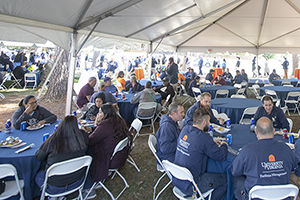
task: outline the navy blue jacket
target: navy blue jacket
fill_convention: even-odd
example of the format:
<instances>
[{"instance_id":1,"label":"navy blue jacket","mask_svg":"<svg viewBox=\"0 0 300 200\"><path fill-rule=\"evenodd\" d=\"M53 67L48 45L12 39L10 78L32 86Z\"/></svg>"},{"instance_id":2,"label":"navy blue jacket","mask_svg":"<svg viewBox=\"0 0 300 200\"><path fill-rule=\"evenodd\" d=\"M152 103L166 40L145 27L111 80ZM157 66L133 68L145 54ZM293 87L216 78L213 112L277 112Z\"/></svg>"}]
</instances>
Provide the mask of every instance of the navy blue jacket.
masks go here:
<instances>
[{"instance_id":1,"label":"navy blue jacket","mask_svg":"<svg viewBox=\"0 0 300 200\"><path fill-rule=\"evenodd\" d=\"M283 67L283 69L288 69L289 63L287 60L285 60L282 65Z\"/></svg>"},{"instance_id":2,"label":"navy blue jacket","mask_svg":"<svg viewBox=\"0 0 300 200\"><path fill-rule=\"evenodd\" d=\"M180 130L177 123L168 115L163 115L161 118L160 122L160 126L156 134L157 143L156 146L157 155L160 159L161 161L164 160L168 160L173 163L175 158L176 147L177 145L177 140L180 133Z\"/></svg>"},{"instance_id":3,"label":"navy blue jacket","mask_svg":"<svg viewBox=\"0 0 300 200\"><path fill-rule=\"evenodd\" d=\"M269 82L272 83L273 81L278 79L279 78L280 80L280 76L277 74L271 73L269 77Z\"/></svg>"},{"instance_id":4,"label":"navy blue jacket","mask_svg":"<svg viewBox=\"0 0 300 200\"><path fill-rule=\"evenodd\" d=\"M190 96L194 97L193 90L192 92L192 87L196 87L199 88L199 86L196 81L194 78L194 81L193 79L189 85L188 91L187 92Z\"/></svg>"},{"instance_id":5,"label":"navy blue jacket","mask_svg":"<svg viewBox=\"0 0 300 200\"><path fill-rule=\"evenodd\" d=\"M286 128L288 131L289 129L289 124L286 117L281 108L279 108L275 106L273 106L273 108L269 116L263 106L260 106L256 112L254 116L254 122L255 120L255 124L259 118L264 117L268 117L273 123L274 128L279 128L277 129L283 128L281 129Z\"/></svg>"},{"instance_id":6,"label":"navy blue jacket","mask_svg":"<svg viewBox=\"0 0 300 200\"><path fill-rule=\"evenodd\" d=\"M174 63L167 69L167 71L170 81L170 83L173 84L178 83L178 65Z\"/></svg>"},{"instance_id":7,"label":"navy blue jacket","mask_svg":"<svg viewBox=\"0 0 300 200\"><path fill-rule=\"evenodd\" d=\"M232 167L232 176L247 176L244 185L244 191L248 194L249 190L255 185L272 185L289 184L290 177L290 173L297 167L298 162L295 156L292 151L285 143L277 141L273 139L264 139L254 142L250 143L244 146L238 155L233 162Z\"/></svg>"},{"instance_id":8,"label":"navy blue jacket","mask_svg":"<svg viewBox=\"0 0 300 200\"><path fill-rule=\"evenodd\" d=\"M205 80L209 80L211 82L213 79L213 75L210 73L209 72L206 76Z\"/></svg>"},{"instance_id":9,"label":"navy blue jacket","mask_svg":"<svg viewBox=\"0 0 300 200\"><path fill-rule=\"evenodd\" d=\"M163 80L163 78L167 76L166 72L165 71L161 71L160 75L159 76L160 79Z\"/></svg>"},{"instance_id":10,"label":"navy blue jacket","mask_svg":"<svg viewBox=\"0 0 300 200\"><path fill-rule=\"evenodd\" d=\"M112 71L114 74L115 70L116 69L118 68L118 63L115 61L110 61L107 67L107 71Z\"/></svg>"},{"instance_id":11,"label":"navy blue jacket","mask_svg":"<svg viewBox=\"0 0 300 200\"><path fill-rule=\"evenodd\" d=\"M199 177L205 172L208 157L215 160L220 161L224 161L227 157L228 152L226 144L222 144L220 147L214 142L212 137L208 134L197 128L193 126L187 126L183 128L180 134L177 142L177 146L174 163L180 166L187 168L192 174L194 178L195 182L198 182ZM183 181L176 179L174 176L172 180L173 185L179 189L182 192L187 195L193 195L193 190L192 184L188 181Z\"/></svg>"},{"instance_id":12,"label":"navy blue jacket","mask_svg":"<svg viewBox=\"0 0 300 200\"><path fill-rule=\"evenodd\" d=\"M197 102L196 102L193 106L189 108L186 114L186 116L184 120L183 126L184 128L187 124L188 125L192 126L193 124L193 114L196 109L200 107L200 101L199 101ZM210 110L210 122L215 124L219 125L219 123L218 119L214 116L212 111L210 107L209 112Z\"/></svg>"},{"instance_id":13,"label":"navy blue jacket","mask_svg":"<svg viewBox=\"0 0 300 200\"><path fill-rule=\"evenodd\" d=\"M233 80L234 81L236 81L234 82L240 84L243 80L243 78L241 74L238 75L237 74Z\"/></svg>"}]
</instances>

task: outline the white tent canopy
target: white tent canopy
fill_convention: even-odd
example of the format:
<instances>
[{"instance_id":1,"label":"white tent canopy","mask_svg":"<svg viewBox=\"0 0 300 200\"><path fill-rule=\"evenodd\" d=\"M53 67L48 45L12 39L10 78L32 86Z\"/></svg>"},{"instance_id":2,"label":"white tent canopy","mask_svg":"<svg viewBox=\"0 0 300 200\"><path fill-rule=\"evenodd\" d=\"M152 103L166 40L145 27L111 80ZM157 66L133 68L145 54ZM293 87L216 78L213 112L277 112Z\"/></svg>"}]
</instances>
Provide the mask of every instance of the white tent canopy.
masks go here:
<instances>
[{"instance_id":1,"label":"white tent canopy","mask_svg":"<svg viewBox=\"0 0 300 200\"><path fill-rule=\"evenodd\" d=\"M90 30L94 28L92 40L87 43L103 48L110 47L114 43L123 49L145 49L150 42L160 42L181 52L192 51L202 52L209 49L214 52L226 51L260 53L268 52L283 53L287 51L298 54L300 47L300 1L296 0L168 0L116 0L112 1L106 0L41 0L37 1L33 0L2 0L0 7L0 40L40 43L49 40L65 49L70 49L70 37L75 28L79 35L79 41L83 41L82 36L88 34ZM95 28L94 24L100 20L99 24Z\"/></svg>"}]
</instances>

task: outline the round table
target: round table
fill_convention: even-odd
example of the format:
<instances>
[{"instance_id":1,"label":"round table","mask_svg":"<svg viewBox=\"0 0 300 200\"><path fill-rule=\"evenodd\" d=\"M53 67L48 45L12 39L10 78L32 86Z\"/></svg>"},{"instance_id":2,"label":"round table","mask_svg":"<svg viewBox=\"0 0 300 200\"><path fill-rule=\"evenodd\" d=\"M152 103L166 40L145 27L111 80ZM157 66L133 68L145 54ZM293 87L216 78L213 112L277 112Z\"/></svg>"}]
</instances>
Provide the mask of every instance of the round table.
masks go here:
<instances>
[{"instance_id":1,"label":"round table","mask_svg":"<svg viewBox=\"0 0 300 200\"><path fill-rule=\"evenodd\" d=\"M213 75L214 78L218 76L220 73L222 76L223 72L222 68L211 68L215 71Z\"/></svg>"},{"instance_id":2,"label":"round table","mask_svg":"<svg viewBox=\"0 0 300 200\"><path fill-rule=\"evenodd\" d=\"M269 84L269 80L265 79L249 79L248 86L249 87L250 87L255 84L257 84L261 87L265 86L263 85L265 84Z\"/></svg>"},{"instance_id":3,"label":"round table","mask_svg":"<svg viewBox=\"0 0 300 200\"><path fill-rule=\"evenodd\" d=\"M144 70L141 68L135 68L135 74L137 78L137 80L140 80L144 78Z\"/></svg>"},{"instance_id":4,"label":"round table","mask_svg":"<svg viewBox=\"0 0 300 200\"><path fill-rule=\"evenodd\" d=\"M152 85L152 87L158 87L162 85L164 83L161 81L153 81L145 79L141 79L143 80L140 80L140 84L144 87L147 82L150 81L151 81Z\"/></svg>"},{"instance_id":5,"label":"round table","mask_svg":"<svg viewBox=\"0 0 300 200\"><path fill-rule=\"evenodd\" d=\"M58 121L49 126L45 126L45 127L39 130L29 131L23 131L12 129L11 134L6 134L3 132L0 133L0 141L5 140L9 136L19 137L22 141L28 144L17 149L9 148L1 148L0 155L0 164L6 164L8 163L14 165L17 171L19 179L24 179L24 191L23 189L25 199L32 199L36 196L40 195L40 188L36 184L34 180L36 174L40 168L41 162L34 158L35 153L43 142L43 134L48 133L53 134L55 125L59 123ZM27 146L27 145L34 143L35 145L34 147L18 154L15 153L15 151ZM17 195L13 199L19 199Z\"/></svg>"},{"instance_id":6,"label":"round table","mask_svg":"<svg viewBox=\"0 0 300 200\"><path fill-rule=\"evenodd\" d=\"M216 91L221 89L222 90L229 90L229 92L228 97L232 96L231 95L236 93L235 88L233 86L223 85L222 86L216 85L208 85L210 86L206 86L206 88L200 88L201 92L204 93L202 92L207 92L211 94L211 99L214 99L215 97Z\"/></svg>"},{"instance_id":7,"label":"round table","mask_svg":"<svg viewBox=\"0 0 300 200\"><path fill-rule=\"evenodd\" d=\"M213 99L211 102L211 108L216 110L220 113L225 113L230 119L232 124L238 124L240 120L245 109L249 107L257 107L262 105L261 101L253 99L249 99L231 98L220 98L218 99Z\"/></svg>"},{"instance_id":8,"label":"round table","mask_svg":"<svg viewBox=\"0 0 300 200\"><path fill-rule=\"evenodd\" d=\"M291 86L292 85L295 87L298 81L298 78L297 80L293 79L278 79L280 80L275 80L271 82L275 85L273 86L281 86L283 80L284 81L290 81L291 82Z\"/></svg>"},{"instance_id":9,"label":"round table","mask_svg":"<svg viewBox=\"0 0 300 200\"><path fill-rule=\"evenodd\" d=\"M125 98L127 98L128 99L124 100L121 99L117 101L119 109L119 112L120 114L127 124L129 124L135 119L136 113L134 113L135 108L138 106L138 102L137 104L131 104L130 102L131 98L136 94L134 93L129 93L125 92ZM161 101L161 96L162 95L158 94L156 96L156 100L159 104ZM119 92L118 98L121 98L121 94Z\"/></svg>"},{"instance_id":10,"label":"round table","mask_svg":"<svg viewBox=\"0 0 300 200\"><path fill-rule=\"evenodd\" d=\"M283 108L284 104L284 100L286 99L288 93L291 92L299 92L300 90L300 88L293 87L279 86L268 86L260 88L260 90L259 95L261 96L265 95L265 91L266 89L269 90L274 90L276 93L278 97L281 101L281 105Z\"/></svg>"}]
</instances>

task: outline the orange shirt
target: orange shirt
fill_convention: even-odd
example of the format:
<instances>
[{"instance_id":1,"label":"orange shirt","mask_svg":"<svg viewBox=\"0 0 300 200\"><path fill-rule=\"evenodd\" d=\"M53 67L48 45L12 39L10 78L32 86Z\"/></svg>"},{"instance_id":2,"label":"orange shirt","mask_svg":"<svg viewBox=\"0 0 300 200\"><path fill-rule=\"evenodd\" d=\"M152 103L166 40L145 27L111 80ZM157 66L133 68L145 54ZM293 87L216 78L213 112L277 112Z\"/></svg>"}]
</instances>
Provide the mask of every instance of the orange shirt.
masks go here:
<instances>
[{"instance_id":1,"label":"orange shirt","mask_svg":"<svg viewBox=\"0 0 300 200\"><path fill-rule=\"evenodd\" d=\"M120 83L121 83L122 87L121 87L117 85L118 90L121 91L122 88L124 91L125 87L125 83L126 83L125 79L124 79L120 77L119 77L115 80Z\"/></svg>"},{"instance_id":2,"label":"orange shirt","mask_svg":"<svg viewBox=\"0 0 300 200\"><path fill-rule=\"evenodd\" d=\"M184 74L178 73L178 80L181 82L186 80L184 76L182 75Z\"/></svg>"}]
</instances>

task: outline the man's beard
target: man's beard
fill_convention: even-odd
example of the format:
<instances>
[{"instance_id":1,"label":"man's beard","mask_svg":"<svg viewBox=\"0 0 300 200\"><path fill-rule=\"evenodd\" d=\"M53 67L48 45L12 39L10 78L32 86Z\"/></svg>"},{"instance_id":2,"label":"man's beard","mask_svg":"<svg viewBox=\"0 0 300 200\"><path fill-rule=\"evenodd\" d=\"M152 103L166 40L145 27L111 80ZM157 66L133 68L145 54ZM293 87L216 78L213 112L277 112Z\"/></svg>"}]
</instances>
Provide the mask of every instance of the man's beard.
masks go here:
<instances>
[{"instance_id":1,"label":"man's beard","mask_svg":"<svg viewBox=\"0 0 300 200\"><path fill-rule=\"evenodd\" d=\"M201 103L200 106L201 108L205 108L205 109L209 110L210 106L203 106Z\"/></svg>"},{"instance_id":2,"label":"man's beard","mask_svg":"<svg viewBox=\"0 0 300 200\"><path fill-rule=\"evenodd\" d=\"M208 132L209 128L209 125L206 125L203 129L204 132Z\"/></svg>"}]
</instances>

